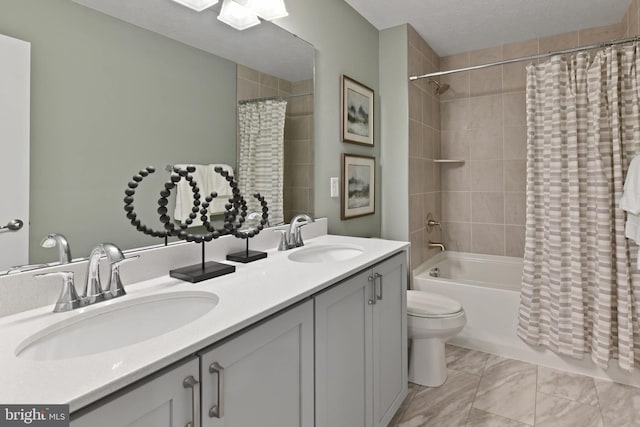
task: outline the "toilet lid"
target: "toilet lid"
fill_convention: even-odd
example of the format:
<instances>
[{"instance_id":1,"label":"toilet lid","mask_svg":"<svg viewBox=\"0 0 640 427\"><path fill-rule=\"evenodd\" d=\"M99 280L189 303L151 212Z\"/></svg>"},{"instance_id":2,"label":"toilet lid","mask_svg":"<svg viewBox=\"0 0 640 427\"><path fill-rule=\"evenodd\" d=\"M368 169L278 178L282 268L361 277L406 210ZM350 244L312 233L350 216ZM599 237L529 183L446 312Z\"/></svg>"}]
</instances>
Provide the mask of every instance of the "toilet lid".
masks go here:
<instances>
[{"instance_id":1,"label":"toilet lid","mask_svg":"<svg viewBox=\"0 0 640 427\"><path fill-rule=\"evenodd\" d=\"M407 308L408 314L423 317L448 315L458 313L463 309L461 304L456 300L440 295L424 291L408 290L407 293Z\"/></svg>"}]
</instances>

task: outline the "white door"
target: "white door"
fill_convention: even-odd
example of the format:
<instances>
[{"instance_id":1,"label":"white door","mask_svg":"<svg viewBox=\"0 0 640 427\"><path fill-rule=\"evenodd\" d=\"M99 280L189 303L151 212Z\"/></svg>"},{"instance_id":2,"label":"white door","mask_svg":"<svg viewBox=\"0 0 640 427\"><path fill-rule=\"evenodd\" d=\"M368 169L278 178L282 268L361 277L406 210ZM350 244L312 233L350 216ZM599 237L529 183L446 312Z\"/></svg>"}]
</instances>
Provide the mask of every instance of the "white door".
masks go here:
<instances>
[{"instance_id":1,"label":"white door","mask_svg":"<svg viewBox=\"0 0 640 427\"><path fill-rule=\"evenodd\" d=\"M30 101L30 43L2 35L0 35L0 156L3 160L0 169L0 180L3 184L0 196L0 227L5 227L10 221L19 220L23 222L22 228L14 231L7 228L0 229L0 271L12 266L28 263L29 219L29 161Z\"/></svg>"}]
</instances>

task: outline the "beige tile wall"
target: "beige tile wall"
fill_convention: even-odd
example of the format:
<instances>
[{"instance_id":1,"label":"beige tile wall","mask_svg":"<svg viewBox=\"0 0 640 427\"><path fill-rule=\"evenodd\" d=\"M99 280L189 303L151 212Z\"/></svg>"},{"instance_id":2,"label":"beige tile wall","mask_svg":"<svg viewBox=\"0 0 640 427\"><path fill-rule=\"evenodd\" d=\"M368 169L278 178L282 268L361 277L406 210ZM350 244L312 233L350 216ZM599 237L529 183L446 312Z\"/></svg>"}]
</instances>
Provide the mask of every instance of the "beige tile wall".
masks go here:
<instances>
[{"instance_id":1,"label":"beige tile wall","mask_svg":"<svg viewBox=\"0 0 640 427\"><path fill-rule=\"evenodd\" d=\"M313 95L293 97L288 99L285 123L284 148L284 215L287 223L293 215L303 212L313 214L313 165L314 161L313 140ZM313 93L313 80L290 82L255 70L238 64L237 73L237 101L267 97L309 93Z\"/></svg>"},{"instance_id":2,"label":"beige tile wall","mask_svg":"<svg viewBox=\"0 0 640 427\"><path fill-rule=\"evenodd\" d=\"M625 37L631 37L640 34L640 0L632 0L628 9L621 23L621 34Z\"/></svg>"},{"instance_id":3,"label":"beige tile wall","mask_svg":"<svg viewBox=\"0 0 640 427\"><path fill-rule=\"evenodd\" d=\"M424 79L409 83L409 228L411 244L412 269L418 266L438 250L428 248L428 241L441 242L440 230L435 230L428 234L425 227L427 214L431 212L435 219L440 219L440 176L439 167L433 163L432 159L440 157L440 102L433 86ZM413 75L436 71L439 69L439 58L431 48L412 27L408 25L408 56L409 60L408 69L409 75Z\"/></svg>"},{"instance_id":4,"label":"beige tile wall","mask_svg":"<svg viewBox=\"0 0 640 427\"><path fill-rule=\"evenodd\" d=\"M440 96L441 136L441 158L465 160L464 164L449 164L440 166L441 194L442 237L447 248L452 250L499 255L522 256L524 245L526 162L525 62L444 76L439 80L450 85L450 89ZM638 0L633 0L623 24L584 30L440 58L440 69L445 70L486 63L584 45L621 37L621 27L638 28Z\"/></svg>"}]
</instances>

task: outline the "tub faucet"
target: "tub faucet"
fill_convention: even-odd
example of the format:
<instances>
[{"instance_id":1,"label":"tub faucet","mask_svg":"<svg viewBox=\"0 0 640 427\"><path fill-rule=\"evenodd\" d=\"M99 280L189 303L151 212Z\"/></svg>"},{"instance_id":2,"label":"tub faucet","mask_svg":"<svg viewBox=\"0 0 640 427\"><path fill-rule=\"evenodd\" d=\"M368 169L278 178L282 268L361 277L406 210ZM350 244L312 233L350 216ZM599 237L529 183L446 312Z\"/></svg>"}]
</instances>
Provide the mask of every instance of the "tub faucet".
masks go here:
<instances>
[{"instance_id":1,"label":"tub faucet","mask_svg":"<svg viewBox=\"0 0 640 427\"><path fill-rule=\"evenodd\" d=\"M304 244L301 233L301 227L315 221L312 217L306 214L298 214L290 222L288 230L282 230L282 237L279 245L278 250L281 251L304 246Z\"/></svg>"},{"instance_id":2,"label":"tub faucet","mask_svg":"<svg viewBox=\"0 0 640 427\"><path fill-rule=\"evenodd\" d=\"M431 248L440 248L441 253L442 252L446 250L446 249L443 243L429 241L428 243L428 247Z\"/></svg>"},{"instance_id":3,"label":"tub faucet","mask_svg":"<svg viewBox=\"0 0 640 427\"><path fill-rule=\"evenodd\" d=\"M64 235L57 233L50 233L43 238L40 245L44 248L52 248L58 245L59 253L59 263L62 264L70 263L72 258L71 257L70 247L68 241Z\"/></svg>"}]
</instances>

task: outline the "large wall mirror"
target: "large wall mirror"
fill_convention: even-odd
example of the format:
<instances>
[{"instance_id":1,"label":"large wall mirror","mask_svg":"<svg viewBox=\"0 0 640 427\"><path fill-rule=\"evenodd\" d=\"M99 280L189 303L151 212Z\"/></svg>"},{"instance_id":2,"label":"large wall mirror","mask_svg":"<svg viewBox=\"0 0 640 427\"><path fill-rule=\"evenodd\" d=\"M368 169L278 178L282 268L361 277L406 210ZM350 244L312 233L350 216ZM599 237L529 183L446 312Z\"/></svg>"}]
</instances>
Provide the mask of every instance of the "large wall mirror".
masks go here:
<instances>
[{"instance_id":1,"label":"large wall mirror","mask_svg":"<svg viewBox=\"0 0 640 427\"><path fill-rule=\"evenodd\" d=\"M70 244L73 258L86 257L97 243L110 241L125 249L161 244L160 240L135 231L125 217L123 207L124 190L132 175L147 165L154 165L157 171L142 183L136 195L136 208L144 222L153 227L161 227L156 214L158 194L169 175L164 167L176 164L226 164L237 168L238 106L240 100L281 96L288 103L285 123L284 170L284 201L285 221L293 212L312 211L314 50L311 45L267 21L245 31L237 31L218 21L216 9L197 13L170 0L3 0L0 4L0 33L31 43L31 142L29 263L48 263L58 259L57 250L41 248L40 241L48 233L64 233Z\"/></svg>"}]
</instances>

